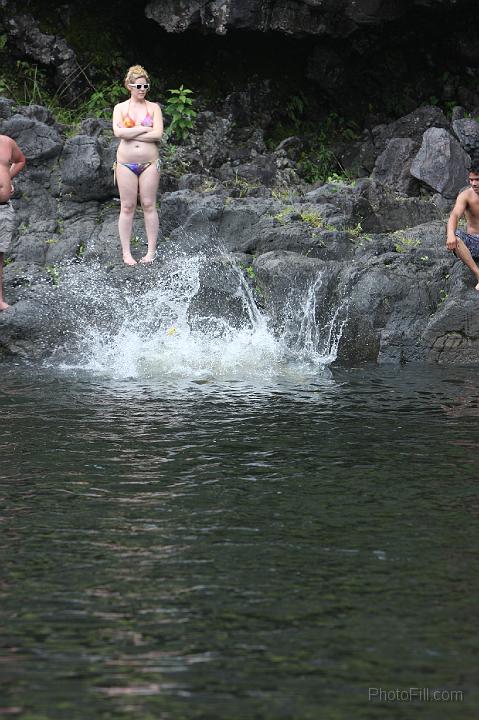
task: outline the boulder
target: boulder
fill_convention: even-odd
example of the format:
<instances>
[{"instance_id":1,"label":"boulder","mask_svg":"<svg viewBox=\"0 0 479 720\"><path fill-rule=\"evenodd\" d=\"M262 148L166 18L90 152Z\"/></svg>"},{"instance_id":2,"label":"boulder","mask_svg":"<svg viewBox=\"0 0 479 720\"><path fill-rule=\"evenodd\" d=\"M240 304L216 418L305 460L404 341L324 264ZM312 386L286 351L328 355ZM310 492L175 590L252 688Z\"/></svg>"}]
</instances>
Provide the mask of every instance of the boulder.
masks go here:
<instances>
[{"instance_id":1,"label":"boulder","mask_svg":"<svg viewBox=\"0 0 479 720\"><path fill-rule=\"evenodd\" d=\"M3 18L3 24L8 35L10 43L20 57L25 57L44 66L50 66L54 71L56 85L63 99L74 103L85 88L86 77L76 58L75 53L63 38L45 33L40 30L39 24L32 15L15 12L10 12Z\"/></svg>"},{"instance_id":2,"label":"boulder","mask_svg":"<svg viewBox=\"0 0 479 720\"><path fill-rule=\"evenodd\" d=\"M63 139L57 129L53 126L40 121L33 117L28 117L23 114L17 113L5 119L0 120L0 133L12 137L17 143L26 157L28 161L45 160L57 157L61 153L63 146Z\"/></svg>"},{"instance_id":3,"label":"boulder","mask_svg":"<svg viewBox=\"0 0 479 720\"><path fill-rule=\"evenodd\" d=\"M467 183L468 168L470 164L470 159L459 143L447 130L433 127L424 133L421 147L411 165L411 174L418 180L447 198L453 198L462 190Z\"/></svg>"},{"instance_id":4,"label":"boulder","mask_svg":"<svg viewBox=\"0 0 479 720\"><path fill-rule=\"evenodd\" d=\"M418 143L410 138L392 138L387 144L385 149L377 159L371 177L374 181L393 189L398 193L410 196L419 195L419 182L413 178L410 172L411 165L419 149Z\"/></svg>"},{"instance_id":5,"label":"boulder","mask_svg":"<svg viewBox=\"0 0 479 720\"><path fill-rule=\"evenodd\" d=\"M117 193L116 187L113 182L113 164L116 154L117 141L103 144L99 138L85 135L78 135L66 140L60 160L61 170L62 193L70 195L76 202L87 201L94 199L103 200L114 197Z\"/></svg>"},{"instance_id":6,"label":"boulder","mask_svg":"<svg viewBox=\"0 0 479 720\"><path fill-rule=\"evenodd\" d=\"M45 354L45 346L43 342L44 321L44 308L41 307L38 292L35 298L20 300L5 311L0 313L0 355L14 355L30 359L39 359Z\"/></svg>"},{"instance_id":7,"label":"boulder","mask_svg":"<svg viewBox=\"0 0 479 720\"><path fill-rule=\"evenodd\" d=\"M421 335L421 343L425 348L424 357L426 361L441 364L470 365L476 366L479 353L479 318L477 312L477 292L471 289L467 297L453 297L445 302L438 313L432 317Z\"/></svg>"},{"instance_id":8,"label":"boulder","mask_svg":"<svg viewBox=\"0 0 479 720\"><path fill-rule=\"evenodd\" d=\"M471 156L479 154L479 123L475 120L471 118L460 118L452 121L452 126L455 134L465 152Z\"/></svg>"},{"instance_id":9,"label":"boulder","mask_svg":"<svg viewBox=\"0 0 479 720\"><path fill-rule=\"evenodd\" d=\"M421 143L425 131L432 127L448 129L451 125L441 109L435 106L424 105L392 122L375 125L363 133L361 141L355 143L341 154L344 167L359 175L372 173L377 158L385 151L388 144L392 139L404 138L414 142Z\"/></svg>"},{"instance_id":10,"label":"boulder","mask_svg":"<svg viewBox=\"0 0 479 720\"><path fill-rule=\"evenodd\" d=\"M394 138L406 138L421 142L423 135L431 127L448 129L451 125L441 109L435 106L425 105L390 123L376 126L372 130L373 141L376 148L381 152L384 150L388 142Z\"/></svg>"}]
</instances>

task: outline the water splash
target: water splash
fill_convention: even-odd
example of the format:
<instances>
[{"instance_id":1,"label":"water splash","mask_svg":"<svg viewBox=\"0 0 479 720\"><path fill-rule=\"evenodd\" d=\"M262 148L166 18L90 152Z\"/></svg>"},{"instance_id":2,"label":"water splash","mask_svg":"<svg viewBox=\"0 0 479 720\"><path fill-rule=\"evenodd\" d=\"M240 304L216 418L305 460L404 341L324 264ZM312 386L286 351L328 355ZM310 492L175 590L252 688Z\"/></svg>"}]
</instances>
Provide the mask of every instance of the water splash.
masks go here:
<instances>
[{"instance_id":1,"label":"water splash","mask_svg":"<svg viewBox=\"0 0 479 720\"><path fill-rule=\"evenodd\" d=\"M308 286L305 294L298 299L296 293L286 301L287 308L282 333L283 341L289 349L289 355L297 361L300 360L318 365L329 365L336 360L343 329L347 320L347 301L341 301L331 310L323 314L323 320L318 323L318 314L317 302L318 291L323 281L323 273L320 273L314 282Z\"/></svg>"},{"instance_id":2,"label":"water splash","mask_svg":"<svg viewBox=\"0 0 479 720\"><path fill-rule=\"evenodd\" d=\"M287 324L279 332L273 328L269 318L256 304L254 294L241 269L232 257L226 253L219 256L198 255L173 257L163 264L146 268L120 269L113 273L101 265L73 266L65 270L58 289L56 307L67 323L64 333L65 341L57 350L52 361L66 368L79 368L98 374L121 378L149 377L204 379L268 377L291 372L292 365L308 365L317 372L335 360L343 323L339 319L339 308L321 328L316 323L316 293L321 277L309 287L305 297L290 306L297 310L289 313Z\"/></svg>"}]
</instances>

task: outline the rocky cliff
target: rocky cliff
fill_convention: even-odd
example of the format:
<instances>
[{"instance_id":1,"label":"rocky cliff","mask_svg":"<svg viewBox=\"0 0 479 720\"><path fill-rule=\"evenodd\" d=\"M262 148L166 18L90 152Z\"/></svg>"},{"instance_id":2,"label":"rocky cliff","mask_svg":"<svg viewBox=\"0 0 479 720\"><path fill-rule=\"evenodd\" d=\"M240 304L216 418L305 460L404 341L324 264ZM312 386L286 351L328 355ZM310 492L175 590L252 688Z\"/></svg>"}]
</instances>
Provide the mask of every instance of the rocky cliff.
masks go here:
<instances>
[{"instance_id":1,"label":"rocky cliff","mask_svg":"<svg viewBox=\"0 0 479 720\"><path fill-rule=\"evenodd\" d=\"M196 312L202 315L214 308L235 308L236 280L221 276L221 258L228 254L242 267L259 304L278 328L282 326L286 306L299 301L306 288L314 286L318 328L340 310L343 329L338 358L343 362L475 362L479 339L476 305L479 299L467 270L444 251L444 221L454 197L467 180L468 150L479 142L479 125L456 108L452 125L439 109L427 105L392 123L374 127L354 148L358 166L372 169L352 182L339 178L325 184L307 185L298 173L297 160L301 139L293 136L269 152L257 127L237 127L232 117L206 112L199 115L196 131L183 146L162 145L161 239L158 264L165 269L171 256L207 253L213 273L196 293ZM121 263L117 233L118 204L110 170L117 146L107 121L88 120L73 137L41 106L18 107L5 98L0 103L0 132L14 137L25 152L29 164L16 183L17 231L5 271L5 293L14 306L0 315L0 344L4 351L29 357L47 355L59 346L68 330L68 284L62 282L74 269L77 280L98 262L106 269L111 285L121 287L125 282L141 295L145 281L154 282L156 268L124 268ZM140 210L135 230L139 253L144 245Z\"/></svg>"},{"instance_id":2,"label":"rocky cliff","mask_svg":"<svg viewBox=\"0 0 479 720\"><path fill-rule=\"evenodd\" d=\"M257 3L249 1L196 3L185 1L97 7L97 19L108 14L115 37L121 38L126 17L152 41L129 50L160 76L173 47L179 51L167 64L204 77L219 58L217 73L225 81L216 95L199 97L196 127L186 142L163 143L160 203L161 241L156 268L123 268L117 236L118 198L110 170L117 150L108 119L88 118L79 125L60 123L45 105L17 103L6 95L0 100L0 132L14 137L27 156L27 167L16 183L17 229L5 270L5 291L13 308L0 315L0 346L5 353L37 358L56 351L71 330L71 277L78 284L91 282L91 268L102 266L109 287L141 294L168 268L169 259L206 253L211 273L206 273L192 304L191 323L205 312L238 312L236 275L222 272L225 253L238 264L258 303L275 327L282 328L288 310L313 287L317 328L325 328L335 316L343 331L338 350L338 362L476 362L479 339L475 310L478 300L470 273L444 249L444 224L457 192L465 185L470 158L479 146L479 126L474 117L479 102L474 85L479 60L467 36L476 9L471 3L424 0L406 4L392 0ZM77 8L63 3L56 27L47 26L45 4L30 2L20 8L7 0L0 0L9 61L22 57L40 64L57 88L68 87L74 100L82 83L94 83L98 66L79 73L87 47L72 42ZM415 59L418 80L439 78L444 48L449 47L450 73L442 76L442 101L429 95L437 85L426 85L422 92L431 102L417 102L411 77L406 96L397 97L396 110L357 113L355 133L342 135L332 148L340 170L315 181L314 168L323 150L331 152L327 132L312 136L311 127L323 117L318 107L336 94L365 107L373 102L367 91L373 79L382 78L375 95L390 98L390 81L405 83L410 60L405 57L404 66L391 68L405 42L423 35ZM291 76L308 76L301 95L307 118L294 118L278 137L272 131L282 106L275 82L289 63ZM140 208L134 230L139 253L144 243ZM111 313L98 295L103 321L112 323ZM92 307L75 301L76 313L94 313ZM252 58L246 56L244 43L254 39ZM344 120L329 110L330 127ZM389 43L383 65L374 64ZM92 12L93 5L87 0L82 10ZM125 38L123 62L129 61ZM423 22L429 27L424 41Z\"/></svg>"}]
</instances>

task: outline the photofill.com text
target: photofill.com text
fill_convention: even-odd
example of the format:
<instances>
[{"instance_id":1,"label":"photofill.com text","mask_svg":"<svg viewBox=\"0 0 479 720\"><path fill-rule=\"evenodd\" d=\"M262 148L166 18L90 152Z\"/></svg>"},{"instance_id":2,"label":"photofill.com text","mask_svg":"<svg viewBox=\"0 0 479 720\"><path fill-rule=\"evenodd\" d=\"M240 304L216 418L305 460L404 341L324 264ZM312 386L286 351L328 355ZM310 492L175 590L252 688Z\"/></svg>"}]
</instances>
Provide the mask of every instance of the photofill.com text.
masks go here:
<instances>
[{"instance_id":1,"label":"photofill.com text","mask_svg":"<svg viewBox=\"0 0 479 720\"><path fill-rule=\"evenodd\" d=\"M431 688L418 688L412 687L404 689L386 689L375 687L368 687L368 700L371 702L460 702L464 701L464 693L460 690L437 689Z\"/></svg>"}]
</instances>

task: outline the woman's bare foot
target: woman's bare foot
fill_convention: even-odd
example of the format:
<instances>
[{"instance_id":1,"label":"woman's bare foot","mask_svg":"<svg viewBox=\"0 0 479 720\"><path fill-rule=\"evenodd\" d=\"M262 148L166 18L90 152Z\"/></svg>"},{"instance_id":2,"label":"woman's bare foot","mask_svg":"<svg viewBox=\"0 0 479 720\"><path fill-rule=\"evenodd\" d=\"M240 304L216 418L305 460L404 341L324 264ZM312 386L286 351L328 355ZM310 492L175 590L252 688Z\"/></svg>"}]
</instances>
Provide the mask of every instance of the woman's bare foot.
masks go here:
<instances>
[{"instance_id":1,"label":"woman's bare foot","mask_svg":"<svg viewBox=\"0 0 479 720\"><path fill-rule=\"evenodd\" d=\"M131 255L129 256L124 256L123 258L123 262L128 265L131 266L136 265L137 263L137 262Z\"/></svg>"},{"instance_id":2,"label":"woman's bare foot","mask_svg":"<svg viewBox=\"0 0 479 720\"><path fill-rule=\"evenodd\" d=\"M3 311L11 307L11 306L2 300L1 302L0 300L0 311Z\"/></svg>"},{"instance_id":3,"label":"woman's bare foot","mask_svg":"<svg viewBox=\"0 0 479 720\"><path fill-rule=\"evenodd\" d=\"M148 253L147 253L144 257L140 259L140 263L143 264L148 264L153 262L155 258L155 256Z\"/></svg>"},{"instance_id":4,"label":"woman's bare foot","mask_svg":"<svg viewBox=\"0 0 479 720\"><path fill-rule=\"evenodd\" d=\"M479 282L478 282L475 287L475 290L479 291Z\"/></svg>"}]
</instances>

